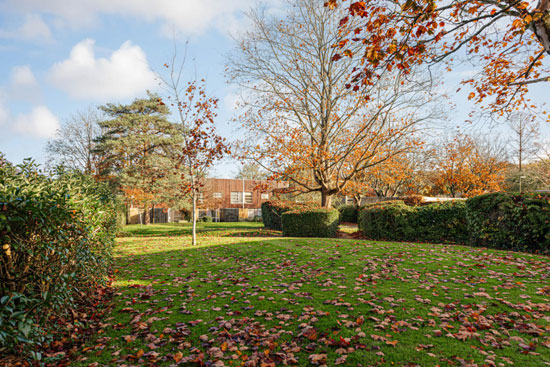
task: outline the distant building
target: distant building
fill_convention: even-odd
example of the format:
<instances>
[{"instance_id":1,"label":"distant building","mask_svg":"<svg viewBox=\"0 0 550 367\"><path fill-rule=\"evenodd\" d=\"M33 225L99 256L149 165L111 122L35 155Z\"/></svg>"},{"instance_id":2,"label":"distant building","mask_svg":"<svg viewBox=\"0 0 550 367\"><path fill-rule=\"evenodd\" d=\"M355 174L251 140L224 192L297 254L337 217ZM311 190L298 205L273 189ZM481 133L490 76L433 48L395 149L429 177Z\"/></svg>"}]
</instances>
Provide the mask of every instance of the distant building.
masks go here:
<instances>
[{"instance_id":1,"label":"distant building","mask_svg":"<svg viewBox=\"0 0 550 367\"><path fill-rule=\"evenodd\" d=\"M288 183L276 181L237 179L208 178L199 196L197 218L200 219L208 215L215 221L232 222L261 219L261 204L273 198L274 193L288 187ZM161 223L178 222L184 219L183 213L178 210L170 209L159 203L150 213L151 223ZM129 214L129 224L138 224L143 223L143 209L132 207Z\"/></svg>"},{"instance_id":2,"label":"distant building","mask_svg":"<svg viewBox=\"0 0 550 367\"><path fill-rule=\"evenodd\" d=\"M289 186L286 182L281 182L260 180L208 178L199 198L199 218L206 216L211 216L214 221L230 222L248 220L252 220L261 218L261 204L273 198L274 193Z\"/></svg>"}]
</instances>

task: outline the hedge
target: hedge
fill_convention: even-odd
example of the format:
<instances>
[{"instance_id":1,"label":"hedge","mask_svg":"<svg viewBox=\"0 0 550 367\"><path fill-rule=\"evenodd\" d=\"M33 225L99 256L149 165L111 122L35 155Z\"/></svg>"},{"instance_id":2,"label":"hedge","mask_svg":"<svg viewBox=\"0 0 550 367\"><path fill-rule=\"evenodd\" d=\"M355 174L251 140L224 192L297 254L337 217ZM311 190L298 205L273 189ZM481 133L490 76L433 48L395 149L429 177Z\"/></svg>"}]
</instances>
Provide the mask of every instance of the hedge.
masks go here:
<instances>
[{"instance_id":1,"label":"hedge","mask_svg":"<svg viewBox=\"0 0 550 367\"><path fill-rule=\"evenodd\" d=\"M550 254L550 193L540 194L494 193L483 195L468 199L466 203L467 207L467 215L471 236L470 241L472 245L508 250L529 252L533 253Z\"/></svg>"},{"instance_id":2,"label":"hedge","mask_svg":"<svg viewBox=\"0 0 550 367\"><path fill-rule=\"evenodd\" d=\"M468 243L468 224L466 214L466 205L464 201L433 203L428 205L416 207L411 214L407 221L408 228L407 241L440 242Z\"/></svg>"},{"instance_id":3,"label":"hedge","mask_svg":"<svg viewBox=\"0 0 550 367\"><path fill-rule=\"evenodd\" d=\"M283 236L290 237L334 237L336 234L339 222L339 211L336 209L300 209L298 210L288 211L282 214L282 224Z\"/></svg>"},{"instance_id":4,"label":"hedge","mask_svg":"<svg viewBox=\"0 0 550 367\"><path fill-rule=\"evenodd\" d=\"M479 196L463 201L437 203L416 207L407 206L403 201L393 201L370 204L362 209L359 216L359 228L367 238L378 240L442 242L452 242L505 250L519 251L543 254L550 254L550 194L535 194L493 193Z\"/></svg>"},{"instance_id":5,"label":"hedge","mask_svg":"<svg viewBox=\"0 0 550 367\"><path fill-rule=\"evenodd\" d=\"M339 207L338 208L338 209L340 213L340 221L344 223L357 223L358 221L358 210L357 206L353 205L343 205Z\"/></svg>"},{"instance_id":6,"label":"hedge","mask_svg":"<svg viewBox=\"0 0 550 367\"><path fill-rule=\"evenodd\" d=\"M57 171L54 178L44 176L30 160L15 167L0 155L0 245L0 261L3 265L0 269L0 354L7 352L27 354L36 359L40 358L33 345L48 342L50 325L48 321L51 315L63 316L70 315L69 311L79 301L85 302L90 292L105 281L111 264L111 251L117 229L117 202L106 185L98 184L90 177L79 174Z\"/></svg>"},{"instance_id":7,"label":"hedge","mask_svg":"<svg viewBox=\"0 0 550 367\"><path fill-rule=\"evenodd\" d=\"M406 240L407 226L407 218L414 209L406 204L402 201L396 200L369 204L365 206L360 212L358 222L360 231L367 237L374 240Z\"/></svg>"},{"instance_id":8,"label":"hedge","mask_svg":"<svg viewBox=\"0 0 550 367\"><path fill-rule=\"evenodd\" d=\"M275 230L282 230L282 221L281 217L283 213L293 210L298 209L312 209L319 208L319 204L308 202L302 203L298 203L290 201L272 201L263 202L261 207L262 213L262 220L264 224L265 228Z\"/></svg>"}]
</instances>

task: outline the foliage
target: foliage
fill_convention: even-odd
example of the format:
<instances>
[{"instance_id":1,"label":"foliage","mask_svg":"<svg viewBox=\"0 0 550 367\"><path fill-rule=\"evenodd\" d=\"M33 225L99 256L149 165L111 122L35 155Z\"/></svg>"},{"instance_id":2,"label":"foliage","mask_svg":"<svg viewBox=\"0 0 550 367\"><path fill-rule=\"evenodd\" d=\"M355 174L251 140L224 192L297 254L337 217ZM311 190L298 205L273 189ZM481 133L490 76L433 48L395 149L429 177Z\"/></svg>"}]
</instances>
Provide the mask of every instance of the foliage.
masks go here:
<instances>
[{"instance_id":1,"label":"foliage","mask_svg":"<svg viewBox=\"0 0 550 367\"><path fill-rule=\"evenodd\" d=\"M507 165L503 159L502 153L489 142L477 140L467 135L458 135L451 141L443 144L440 148L435 160L436 168L433 174L433 193L448 195L452 197L470 197L481 194L501 190L504 182L504 176Z\"/></svg>"},{"instance_id":2,"label":"foliage","mask_svg":"<svg viewBox=\"0 0 550 367\"><path fill-rule=\"evenodd\" d=\"M339 207L338 208L338 209L340 213L340 219L342 223L357 223L358 221L358 210L357 206L353 205L343 205Z\"/></svg>"},{"instance_id":3,"label":"foliage","mask_svg":"<svg viewBox=\"0 0 550 367\"><path fill-rule=\"evenodd\" d=\"M351 84L358 85L374 83L377 76L387 70L398 69L408 72L418 64L432 64L446 61L448 67L459 60L456 56L462 53L480 70L479 74L464 81L475 89L468 97L478 103L488 101L487 110L501 114L534 108L532 102L526 95L531 84L548 82L550 71L545 57L550 51L550 1L466 0L437 1L429 0L367 0L363 1L347 0L327 0L326 5L334 10L340 3L349 4L340 26L347 36L339 46L341 51L335 58L342 59L360 52L363 63L361 68L352 70ZM348 23L357 21L361 23L353 32L347 32Z\"/></svg>"},{"instance_id":4,"label":"foliage","mask_svg":"<svg viewBox=\"0 0 550 367\"><path fill-rule=\"evenodd\" d=\"M251 163L246 163L241 166L238 173L235 177L237 179L262 180L266 180L268 178L269 174L264 170L262 168L258 163L253 162Z\"/></svg>"},{"instance_id":5,"label":"foliage","mask_svg":"<svg viewBox=\"0 0 550 367\"><path fill-rule=\"evenodd\" d=\"M393 201L365 207L360 214L359 228L366 237L374 239L409 241L444 242L465 243L468 237L468 231L466 217L466 205L462 202L455 202L435 203L423 206L411 207L400 201Z\"/></svg>"},{"instance_id":6,"label":"foliage","mask_svg":"<svg viewBox=\"0 0 550 367\"><path fill-rule=\"evenodd\" d=\"M264 224L265 228L276 230L282 230L282 214L288 211L300 208L311 209L317 208L319 204L313 203L298 203L291 201L287 200L283 200L275 201L271 200L263 203L261 207L262 211L262 220Z\"/></svg>"},{"instance_id":7,"label":"foliage","mask_svg":"<svg viewBox=\"0 0 550 367\"><path fill-rule=\"evenodd\" d=\"M314 209L300 208L302 209L288 211L284 212L281 217L282 219L282 226L283 236L288 237L335 237L338 228L340 212L336 209Z\"/></svg>"},{"instance_id":8,"label":"foliage","mask_svg":"<svg viewBox=\"0 0 550 367\"><path fill-rule=\"evenodd\" d=\"M380 240L405 240L408 234L407 218L414 209L408 206L402 201L397 200L370 204L366 206L360 211L358 220L359 228L368 239Z\"/></svg>"},{"instance_id":9,"label":"foliage","mask_svg":"<svg viewBox=\"0 0 550 367\"><path fill-rule=\"evenodd\" d=\"M70 309L76 301L86 299L87 293L104 282L111 263L111 249L117 228L116 201L106 185L97 183L92 177L76 173L58 171L56 179L42 175L30 160L16 167L0 158L0 248L0 300L4 309L1 314L0 324L7 326L0 334L0 350L13 349L17 343L24 342L30 344L43 342L46 334L44 330L51 326L46 323L52 311L61 316Z\"/></svg>"},{"instance_id":10,"label":"foliage","mask_svg":"<svg viewBox=\"0 0 550 367\"><path fill-rule=\"evenodd\" d=\"M201 219L202 223L203 222L209 223L213 221L213 220L212 216L210 216L206 215L208 216L203 216Z\"/></svg>"},{"instance_id":11,"label":"foliage","mask_svg":"<svg viewBox=\"0 0 550 367\"><path fill-rule=\"evenodd\" d=\"M496 193L478 196L467 200L467 212L472 245L474 245L508 250L550 254L550 194L529 194Z\"/></svg>"}]
</instances>

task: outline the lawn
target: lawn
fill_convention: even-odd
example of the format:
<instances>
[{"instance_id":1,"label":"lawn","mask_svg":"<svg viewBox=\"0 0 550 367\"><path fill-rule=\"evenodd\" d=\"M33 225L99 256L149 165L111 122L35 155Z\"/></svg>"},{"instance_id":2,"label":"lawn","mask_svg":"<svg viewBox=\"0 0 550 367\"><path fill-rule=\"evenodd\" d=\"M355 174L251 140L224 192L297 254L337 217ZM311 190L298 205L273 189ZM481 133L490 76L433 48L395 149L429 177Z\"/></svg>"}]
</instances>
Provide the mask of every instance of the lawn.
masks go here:
<instances>
[{"instance_id":1,"label":"lawn","mask_svg":"<svg viewBox=\"0 0 550 367\"><path fill-rule=\"evenodd\" d=\"M277 233L263 230L261 223L229 224L207 223L200 225L199 247L189 248L189 227L175 225L129 226L117 241L115 266L117 291L112 312L75 364L80 366L161 365L248 366L303 365L395 366L539 366L550 365L550 257L447 245L389 243L340 239L295 239L276 237Z\"/></svg>"}]
</instances>

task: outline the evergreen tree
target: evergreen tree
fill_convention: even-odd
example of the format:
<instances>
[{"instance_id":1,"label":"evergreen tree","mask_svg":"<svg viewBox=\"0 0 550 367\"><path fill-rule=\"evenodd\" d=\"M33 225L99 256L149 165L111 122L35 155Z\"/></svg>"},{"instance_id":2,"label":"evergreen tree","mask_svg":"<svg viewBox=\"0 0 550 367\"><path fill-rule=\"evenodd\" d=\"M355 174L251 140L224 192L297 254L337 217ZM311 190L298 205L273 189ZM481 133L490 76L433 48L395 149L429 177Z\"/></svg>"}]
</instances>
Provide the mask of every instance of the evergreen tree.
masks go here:
<instances>
[{"instance_id":1,"label":"evergreen tree","mask_svg":"<svg viewBox=\"0 0 550 367\"><path fill-rule=\"evenodd\" d=\"M115 180L125 195L128 204L133 203L145 208L145 224L149 223L149 209L155 204L160 192L166 192L166 183L171 177L171 162L166 155L166 151L181 141L181 132L178 126L168 120L169 110L157 95L148 92L148 98L136 99L130 105L108 104L99 108L111 119L98 123L104 134L98 138L96 151L104 157L107 163L107 170L103 173L111 180Z\"/></svg>"}]
</instances>

